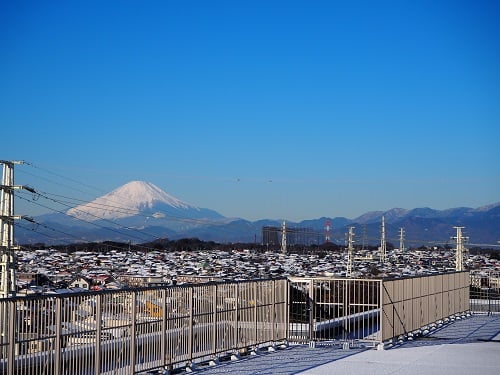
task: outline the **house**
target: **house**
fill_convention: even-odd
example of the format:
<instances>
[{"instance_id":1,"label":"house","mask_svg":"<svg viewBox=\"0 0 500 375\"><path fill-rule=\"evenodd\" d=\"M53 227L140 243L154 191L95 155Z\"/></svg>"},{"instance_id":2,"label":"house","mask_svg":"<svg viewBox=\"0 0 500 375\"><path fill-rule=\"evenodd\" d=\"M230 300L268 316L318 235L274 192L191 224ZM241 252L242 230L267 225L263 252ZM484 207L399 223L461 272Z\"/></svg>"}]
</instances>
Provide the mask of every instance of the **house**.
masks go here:
<instances>
[{"instance_id":1,"label":"house","mask_svg":"<svg viewBox=\"0 0 500 375\"><path fill-rule=\"evenodd\" d=\"M78 276L73 279L72 279L68 285L68 286L70 289L79 288L87 290L89 290L91 286L91 282L87 279L83 277L79 276Z\"/></svg>"}]
</instances>

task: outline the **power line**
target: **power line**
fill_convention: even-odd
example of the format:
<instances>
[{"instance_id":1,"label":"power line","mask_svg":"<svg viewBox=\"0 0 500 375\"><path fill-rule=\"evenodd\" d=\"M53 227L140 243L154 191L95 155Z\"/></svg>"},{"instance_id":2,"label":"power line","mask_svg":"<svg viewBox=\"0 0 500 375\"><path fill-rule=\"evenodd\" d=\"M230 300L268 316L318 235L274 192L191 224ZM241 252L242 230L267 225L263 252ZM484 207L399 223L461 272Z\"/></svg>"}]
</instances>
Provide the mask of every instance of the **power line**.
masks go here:
<instances>
[{"instance_id":1,"label":"power line","mask_svg":"<svg viewBox=\"0 0 500 375\"><path fill-rule=\"evenodd\" d=\"M124 236L124 233L112 228L103 226L93 221L89 221L75 217L77 220L85 222L96 227L114 232ZM156 239L160 239L159 238L143 231L139 231L134 228L127 227L106 219L102 219L102 220L110 223L123 229L131 230L136 232L140 234L145 234L150 236ZM42 207L47 208L56 212L66 215L66 213L62 211L53 209L54 208L49 207L38 202L32 202L35 204ZM139 240L144 241L144 238L137 237L130 234L125 234L128 236ZM36 224L52 229L44 224L34 221L32 221ZM20 197L20 199L27 200L26 198ZM46 198L49 199L51 198Z\"/></svg>"},{"instance_id":2,"label":"power line","mask_svg":"<svg viewBox=\"0 0 500 375\"><path fill-rule=\"evenodd\" d=\"M92 220L86 220L80 217L72 216L71 217L78 220L100 228L133 238L141 241L159 239L161 238L146 231L122 225L114 221L84 211L74 207L74 204L82 203L94 208L100 209L111 208L123 213L129 213L146 218L151 218L152 216L143 214L133 209L112 205L102 204L98 205L83 200L46 192L38 191L31 189L29 190L33 195L33 199L28 199L18 195L18 198L49 210L58 213L68 216L67 212L42 204L36 200L40 197L60 205L66 208L70 208L83 213L88 216L96 218L98 220L110 223L114 226L125 230L135 232L143 236L142 238L108 227L98 224ZM200 224L223 225L223 223L218 224L211 221L200 219L192 219L179 216L164 212L170 220L189 223ZM43 223L36 223L47 229L58 231L48 225L40 225ZM79 240L87 241L71 235L70 236ZM64 201L53 197L59 197L67 200ZM62 232L61 233L68 235L68 233Z\"/></svg>"},{"instance_id":3,"label":"power line","mask_svg":"<svg viewBox=\"0 0 500 375\"><path fill-rule=\"evenodd\" d=\"M102 189L77 180L73 179L52 171L48 169L35 165L32 163L25 163L36 169L38 169L50 174L68 181L76 183L78 185L84 186L100 192L102 193L103 191ZM88 193L86 192L81 190L77 190L84 193ZM44 178L45 180L49 181L51 181L45 178ZM77 189L71 188L75 191Z\"/></svg>"},{"instance_id":4,"label":"power line","mask_svg":"<svg viewBox=\"0 0 500 375\"><path fill-rule=\"evenodd\" d=\"M80 244L91 244L96 242L89 241L85 239L78 237L66 232L58 230L49 226L39 223L34 223L54 232L58 232L79 241ZM142 250L154 251L158 249L146 246L142 244L133 244L134 248ZM120 249L125 250L129 250L129 245L124 244L124 246L120 246L120 243L114 243L113 246ZM17 222L15 226L29 231L33 229L31 229ZM55 239L55 237L43 232L36 232L43 236L47 237L51 239ZM22 249L28 250L28 248L24 246L18 246ZM66 241L66 245L69 245L71 243L68 241ZM56 238L60 241L60 236Z\"/></svg>"}]
</instances>

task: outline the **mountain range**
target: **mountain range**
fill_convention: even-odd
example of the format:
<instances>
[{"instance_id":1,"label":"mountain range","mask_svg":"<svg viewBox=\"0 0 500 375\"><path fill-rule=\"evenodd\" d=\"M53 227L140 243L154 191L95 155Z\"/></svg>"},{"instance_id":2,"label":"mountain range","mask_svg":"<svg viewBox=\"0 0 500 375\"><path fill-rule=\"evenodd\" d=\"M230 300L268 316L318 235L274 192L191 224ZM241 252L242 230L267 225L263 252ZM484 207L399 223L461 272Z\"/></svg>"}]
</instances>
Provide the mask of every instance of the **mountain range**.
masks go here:
<instances>
[{"instance_id":1,"label":"mountain range","mask_svg":"<svg viewBox=\"0 0 500 375\"><path fill-rule=\"evenodd\" d=\"M177 199L151 183L140 181L132 181L90 202L69 209L65 214L57 213L41 215L34 218L36 224L32 228L16 227L15 240L22 244L36 243L57 244L76 242L115 241L141 243L150 241L157 238L177 239L182 238L198 238L202 240L220 242L262 242L262 226L281 227L281 221L267 220L250 221L239 218L228 218L211 209L197 207ZM385 219L387 239L397 245L400 228L404 228L406 247L434 243L447 243L456 233L454 227L463 225L465 234L470 237L470 242L476 244L497 244L500 239L500 203L476 208L461 207L442 210L427 208L404 209L396 208L385 211L376 211L368 212L354 219L339 217L325 217L297 222L287 222L287 228L307 228L309 232L317 232L317 242L324 242L326 221L330 222L330 238L332 242L343 245L348 226L354 226L357 243L375 244L380 241L381 223L382 215Z\"/></svg>"}]
</instances>

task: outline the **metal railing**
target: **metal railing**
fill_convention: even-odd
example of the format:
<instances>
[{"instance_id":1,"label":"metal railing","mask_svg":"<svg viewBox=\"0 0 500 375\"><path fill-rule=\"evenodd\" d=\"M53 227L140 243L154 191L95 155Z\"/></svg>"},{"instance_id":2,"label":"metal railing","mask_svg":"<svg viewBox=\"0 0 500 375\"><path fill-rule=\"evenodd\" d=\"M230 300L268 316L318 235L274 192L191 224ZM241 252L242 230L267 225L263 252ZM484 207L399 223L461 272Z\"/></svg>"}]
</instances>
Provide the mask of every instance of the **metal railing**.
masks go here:
<instances>
[{"instance_id":1,"label":"metal railing","mask_svg":"<svg viewBox=\"0 0 500 375\"><path fill-rule=\"evenodd\" d=\"M290 278L290 323L289 340L298 342L321 341L337 342L342 345L363 342L375 344L390 340L391 338L406 334L451 315L464 312L469 310L469 272L455 272L446 274L396 279L294 278Z\"/></svg>"},{"instance_id":2,"label":"metal railing","mask_svg":"<svg viewBox=\"0 0 500 375\"><path fill-rule=\"evenodd\" d=\"M129 374L144 373L156 369L172 369L188 365L196 361L211 360L263 345L272 345L287 340L287 279L231 283L220 283L114 291L4 299L0 301L0 310L5 318L1 324L2 334L0 338L0 374Z\"/></svg>"},{"instance_id":3,"label":"metal railing","mask_svg":"<svg viewBox=\"0 0 500 375\"><path fill-rule=\"evenodd\" d=\"M381 316L382 322L380 340L383 342L400 335L405 335L420 328L458 313L469 311L469 272L454 272L450 273L427 276L389 280L383 280L382 287L382 312Z\"/></svg>"},{"instance_id":4,"label":"metal railing","mask_svg":"<svg viewBox=\"0 0 500 375\"><path fill-rule=\"evenodd\" d=\"M158 287L73 294L20 297L0 300L0 373L9 375L138 374L164 369L169 370L217 360L228 356L241 354L257 348L286 342L309 343L327 342L349 347L361 343L376 345L449 316L469 310L469 274L465 272L402 279L298 278Z\"/></svg>"},{"instance_id":5,"label":"metal railing","mask_svg":"<svg viewBox=\"0 0 500 375\"><path fill-rule=\"evenodd\" d=\"M491 314L500 312L500 272L497 271L486 274L470 274L470 300L471 310L475 312Z\"/></svg>"},{"instance_id":6,"label":"metal railing","mask_svg":"<svg viewBox=\"0 0 500 375\"><path fill-rule=\"evenodd\" d=\"M289 340L297 342L326 341L342 343L351 342L355 340L360 341L380 342L380 326L381 290L382 280L334 278L290 278L290 323Z\"/></svg>"}]
</instances>

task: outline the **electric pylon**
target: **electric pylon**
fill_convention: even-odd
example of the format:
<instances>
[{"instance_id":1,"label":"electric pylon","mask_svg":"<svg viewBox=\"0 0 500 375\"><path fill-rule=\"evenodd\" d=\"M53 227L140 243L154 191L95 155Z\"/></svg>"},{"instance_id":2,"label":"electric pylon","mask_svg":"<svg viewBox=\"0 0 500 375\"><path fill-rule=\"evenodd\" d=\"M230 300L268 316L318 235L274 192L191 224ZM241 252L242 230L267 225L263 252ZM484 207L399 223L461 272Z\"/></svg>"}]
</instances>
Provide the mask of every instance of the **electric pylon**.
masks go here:
<instances>
[{"instance_id":1,"label":"electric pylon","mask_svg":"<svg viewBox=\"0 0 500 375\"><path fill-rule=\"evenodd\" d=\"M400 234L399 238L400 242L399 249L400 252L404 251L404 237L405 233L404 228L400 228L399 234Z\"/></svg>"},{"instance_id":2,"label":"electric pylon","mask_svg":"<svg viewBox=\"0 0 500 375\"><path fill-rule=\"evenodd\" d=\"M379 248L380 255L380 259L382 263L385 263L386 261L386 241L385 222L385 218L386 217L382 216L381 233L381 244Z\"/></svg>"},{"instance_id":3,"label":"electric pylon","mask_svg":"<svg viewBox=\"0 0 500 375\"><path fill-rule=\"evenodd\" d=\"M453 227L456 229L457 233L456 237L452 237L451 239L456 241L456 257L455 261L456 267L456 271L463 271L464 269L464 253L466 249L464 247L464 242L469 238L462 235L462 229L465 227L460 227L456 226L458 227Z\"/></svg>"},{"instance_id":4,"label":"electric pylon","mask_svg":"<svg viewBox=\"0 0 500 375\"><path fill-rule=\"evenodd\" d=\"M330 243L330 228L331 230L330 224L331 226L330 220L326 220L325 225L325 243Z\"/></svg>"},{"instance_id":5,"label":"electric pylon","mask_svg":"<svg viewBox=\"0 0 500 375\"><path fill-rule=\"evenodd\" d=\"M287 253L286 233L286 223L287 222L283 221L282 226L282 232L281 249L282 253L285 254Z\"/></svg>"},{"instance_id":6,"label":"electric pylon","mask_svg":"<svg viewBox=\"0 0 500 375\"><path fill-rule=\"evenodd\" d=\"M353 231L355 227L349 227L348 238L348 246L347 251L348 249L347 270L347 277L351 277L353 272L354 258L353 249L354 251L353 243L354 245L354 233Z\"/></svg>"}]
</instances>

